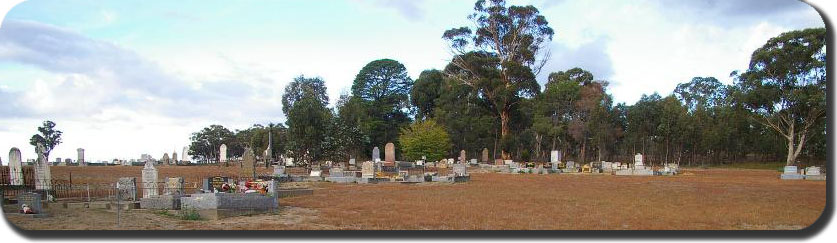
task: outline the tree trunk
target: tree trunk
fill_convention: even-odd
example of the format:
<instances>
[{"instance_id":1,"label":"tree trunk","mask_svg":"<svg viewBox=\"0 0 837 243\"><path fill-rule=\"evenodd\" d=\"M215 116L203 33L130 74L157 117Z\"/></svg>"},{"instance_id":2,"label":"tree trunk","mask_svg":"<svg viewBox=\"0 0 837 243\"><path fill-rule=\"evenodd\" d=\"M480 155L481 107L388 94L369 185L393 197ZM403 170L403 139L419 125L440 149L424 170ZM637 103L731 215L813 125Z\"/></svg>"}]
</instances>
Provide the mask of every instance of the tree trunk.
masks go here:
<instances>
[{"instance_id":1,"label":"tree trunk","mask_svg":"<svg viewBox=\"0 0 837 243\"><path fill-rule=\"evenodd\" d=\"M501 141L506 141L506 139L509 134L509 121L510 117L510 112L508 109L504 109L500 114L501 118ZM502 155L501 155L503 160L507 160L510 159L510 154L504 149L502 149Z\"/></svg>"},{"instance_id":2,"label":"tree trunk","mask_svg":"<svg viewBox=\"0 0 837 243\"><path fill-rule=\"evenodd\" d=\"M586 140L584 139L582 139L580 155L580 159L581 164L585 164L586 163L585 156Z\"/></svg>"}]
</instances>

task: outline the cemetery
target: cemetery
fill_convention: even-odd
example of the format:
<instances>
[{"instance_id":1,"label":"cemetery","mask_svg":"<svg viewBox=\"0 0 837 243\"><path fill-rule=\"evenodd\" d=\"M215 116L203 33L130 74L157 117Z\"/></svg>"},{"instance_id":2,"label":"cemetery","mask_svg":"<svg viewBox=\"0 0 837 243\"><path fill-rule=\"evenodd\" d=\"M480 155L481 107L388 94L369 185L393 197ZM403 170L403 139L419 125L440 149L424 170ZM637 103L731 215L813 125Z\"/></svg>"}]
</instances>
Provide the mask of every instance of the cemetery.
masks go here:
<instances>
[{"instance_id":1,"label":"cemetery","mask_svg":"<svg viewBox=\"0 0 837 243\"><path fill-rule=\"evenodd\" d=\"M765 212L742 209L730 200L757 200L764 197L803 197L823 205L825 172L819 167L786 166L781 173L755 170L729 170L690 168L685 171L676 164L649 165L642 154L636 154L632 163L607 161L582 163L563 161L559 151L553 151L549 162L532 162L468 160L463 149L457 159L444 159L434 162L412 162L396 161L393 149L386 149L383 161L373 148L372 161L327 162L305 167L281 165L266 166L247 153L241 160L230 158L231 166L214 165L188 166L148 163L143 166L114 166L100 167L19 165L19 150L12 148L10 152L11 162L3 183L16 183L25 189L30 182L31 189L4 191L4 213L14 223L35 229L43 229L64 220L84 220L80 212L102 215L112 223L104 225L93 223L80 227L63 224L59 229L128 229L145 225L143 229L154 229L153 221L184 221L176 216L157 216L193 214L194 218L210 223L200 226L188 224L176 229L199 229L230 220L243 221L241 228L247 229L248 222L261 222L267 219L280 219L290 214L318 212L318 217L305 216L298 225L273 225L271 229L319 229L324 224L337 229L421 229L430 225L436 229L554 229L609 229L618 226L605 222L591 224L581 219L550 220L566 217L577 211L612 200L641 207L642 212L651 213L664 209L653 205L681 202L700 206L696 208L679 208L687 212L722 204L726 212L718 224L706 227L738 229L746 226L735 224L736 218ZM377 214L371 202L404 206L395 208L394 215L410 215L401 208L408 207L428 215L449 215L430 205L472 205L463 217L449 218L436 216L434 221L422 218L401 218L386 224L351 216L360 213ZM802 227L816 218L818 206L810 210L796 210L800 213L790 218L774 217L769 221ZM521 205L520 222L509 221L502 210L493 210L498 205ZM620 225L629 229L676 229L667 224L643 223ZM700 202L698 195L711 192L722 195L708 205ZM619 211L605 210L613 222L632 217ZM556 213L546 215L532 210L558 206ZM772 224L763 223L750 227L770 229ZM128 223L124 220L151 220L142 224ZM492 213L483 216L482 211L470 208L485 208ZM789 187L796 188L783 194L778 192ZM566 199L577 203L561 206ZM733 193L746 188L748 194ZM331 207L332 203L352 205ZM743 179L753 183L733 183ZM693 191L695 187L713 189ZM650 184L655 186L625 187ZM500 204L484 204L499 200ZM415 204L414 200L430 203ZM601 195L597 190L609 191Z\"/></svg>"},{"instance_id":2,"label":"cemetery","mask_svg":"<svg viewBox=\"0 0 837 243\"><path fill-rule=\"evenodd\" d=\"M92 3L74 13L28 1L0 27L0 70L11 73L9 81L0 79L0 125L0 205L7 220L23 230L694 230L801 230L813 224L825 212L830 165L827 118L827 31L816 14L800 18L804 2L756 8L736 3L695 11L691 5L672 12L668 3L609 3L607 9L587 3L525 1L483 0L445 3L406 1L333 1L340 7L326 8L302 1L209 2L196 9L188 2L163 6L162 21L144 21L155 3L126 6ZM94 12L97 18L79 18Z\"/></svg>"}]
</instances>

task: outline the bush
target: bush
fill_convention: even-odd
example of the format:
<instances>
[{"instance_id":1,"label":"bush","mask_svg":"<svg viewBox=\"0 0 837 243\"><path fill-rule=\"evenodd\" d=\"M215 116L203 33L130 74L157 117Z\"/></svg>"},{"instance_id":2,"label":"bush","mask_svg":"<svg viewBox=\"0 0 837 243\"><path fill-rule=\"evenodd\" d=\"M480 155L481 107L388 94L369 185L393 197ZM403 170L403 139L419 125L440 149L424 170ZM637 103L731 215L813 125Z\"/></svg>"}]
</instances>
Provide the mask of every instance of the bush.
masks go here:
<instances>
[{"instance_id":1,"label":"bush","mask_svg":"<svg viewBox=\"0 0 837 243\"><path fill-rule=\"evenodd\" d=\"M180 209L178 217L182 220L201 220L201 218L198 212L193 208L185 207L185 206Z\"/></svg>"},{"instance_id":2,"label":"bush","mask_svg":"<svg viewBox=\"0 0 837 243\"><path fill-rule=\"evenodd\" d=\"M419 159L424 155L428 161L436 161L445 157L446 153L450 151L451 145L449 135L446 130L442 126L431 120L414 122L408 127L401 130L399 141L405 159L410 160L415 160Z\"/></svg>"}]
</instances>

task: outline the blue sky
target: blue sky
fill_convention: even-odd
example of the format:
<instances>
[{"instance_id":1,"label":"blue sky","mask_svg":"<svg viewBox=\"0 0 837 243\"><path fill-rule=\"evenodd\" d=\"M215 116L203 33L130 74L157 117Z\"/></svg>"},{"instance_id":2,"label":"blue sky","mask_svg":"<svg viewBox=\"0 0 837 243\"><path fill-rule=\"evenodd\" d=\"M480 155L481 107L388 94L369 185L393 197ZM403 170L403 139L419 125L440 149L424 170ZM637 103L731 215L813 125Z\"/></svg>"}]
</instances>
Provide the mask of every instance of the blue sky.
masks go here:
<instances>
[{"instance_id":1,"label":"blue sky","mask_svg":"<svg viewBox=\"0 0 837 243\"><path fill-rule=\"evenodd\" d=\"M74 157L75 148L84 147L92 159L100 160L137 158L144 152L157 158L187 145L189 134L213 123L235 129L243 129L254 123L284 122L280 99L285 85L298 75L317 76L324 78L333 104L341 93L348 92L355 75L368 62L385 57L401 61L414 79L424 69L443 68L452 56L441 37L444 30L469 24L466 16L472 12L473 1L425 0L231 1L107 1L27 0L9 10L0 28L0 103L0 151L17 146L27 159L35 155L27 142L41 120L52 119L65 133L65 140L50 157ZM677 84L698 76L713 76L730 84L729 72L745 69L751 53L771 37L790 30L825 26L816 11L805 3L791 0L686 1L664 0L617 1L521 0L510 4L532 4L540 9L557 33L549 47L552 58L539 78L542 84L548 74L578 66L611 83L609 90L617 102L634 103L643 94L669 94Z\"/></svg>"}]
</instances>

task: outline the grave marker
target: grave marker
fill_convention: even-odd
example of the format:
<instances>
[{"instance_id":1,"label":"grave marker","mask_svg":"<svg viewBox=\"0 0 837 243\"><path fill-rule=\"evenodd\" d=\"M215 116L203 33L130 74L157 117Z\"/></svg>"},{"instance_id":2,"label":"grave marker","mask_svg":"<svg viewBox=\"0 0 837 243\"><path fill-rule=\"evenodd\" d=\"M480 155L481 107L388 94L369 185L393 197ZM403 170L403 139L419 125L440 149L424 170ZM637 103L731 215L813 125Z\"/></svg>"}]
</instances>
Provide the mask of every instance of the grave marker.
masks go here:
<instances>
[{"instance_id":1,"label":"grave marker","mask_svg":"<svg viewBox=\"0 0 837 243\"><path fill-rule=\"evenodd\" d=\"M86 166L87 164L84 157L84 151L86 151L82 148L78 148L77 151L77 162L79 165L80 166Z\"/></svg>"},{"instance_id":2,"label":"grave marker","mask_svg":"<svg viewBox=\"0 0 837 243\"><path fill-rule=\"evenodd\" d=\"M122 177L117 182L117 187L120 198L123 201L134 201L138 199L137 197L136 178L132 177Z\"/></svg>"},{"instance_id":3,"label":"grave marker","mask_svg":"<svg viewBox=\"0 0 837 243\"><path fill-rule=\"evenodd\" d=\"M481 157L482 161L480 161L484 163L488 163L490 162L489 157L489 152L487 148L485 148L482 151L482 155Z\"/></svg>"},{"instance_id":4,"label":"grave marker","mask_svg":"<svg viewBox=\"0 0 837 243\"><path fill-rule=\"evenodd\" d=\"M387 143L385 146L385 161L388 162L395 162L395 151L394 144L392 143Z\"/></svg>"},{"instance_id":5,"label":"grave marker","mask_svg":"<svg viewBox=\"0 0 837 243\"><path fill-rule=\"evenodd\" d=\"M222 162L227 162L227 147L225 144L221 144L219 150L220 148L219 158L220 156L219 161Z\"/></svg>"},{"instance_id":6,"label":"grave marker","mask_svg":"<svg viewBox=\"0 0 837 243\"><path fill-rule=\"evenodd\" d=\"M362 178L374 178L375 176L375 166L373 162L367 161L365 162L363 162L362 165L361 172Z\"/></svg>"},{"instance_id":7,"label":"grave marker","mask_svg":"<svg viewBox=\"0 0 837 243\"><path fill-rule=\"evenodd\" d=\"M22 193L17 195L17 211L21 211L24 205L28 206L32 211L33 214L40 214L44 213L43 211L43 207L41 199L41 194L37 193L29 192L25 192L27 193Z\"/></svg>"},{"instance_id":8,"label":"grave marker","mask_svg":"<svg viewBox=\"0 0 837 243\"><path fill-rule=\"evenodd\" d=\"M38 158L35 163L35 182L36 190L51 190L51 174L49 164L45 155L45 150L43 145L39 143L36 148L36 153L38 154Z\"/></svg>"},{"instance_id":9,"label":"grave marker","mask_svg":"<svg viewBox=\"0 0 837 243\"><path fill-rule=\"evenodd\" d=\"M19 149L15 147L10 149L9 156L9 165L10 185L23 185L23 179L21 160L21 153Z\"/></svg>"},{"instance_id":10,"label":"grave marker","mask_svg":"<svg viewBox=\"0 0 837 243\"><path fill-rule=\"evenodd\" d=\"M184 179L181 177L174 177L172 178L166 178L164 190L164 195L183 195L184 193L184 188L183 190L184 184Z\"/></svg>"},{"instance_id":11,"label":"grave marker","mask_svg":"<svg viewBox=\"0 0 837 243\"><path fill-rule=\"evenodd\" d=\"M154 163L150 161L147 161L142 171L143 196L143 198L147 198L158 195L157 185L158 179L158 170L154 167Z\"/></svg>"},{"instance_id":12,"label":"grave marker","mask_svg":"<svg viewBox=\"0 0 837 243\"><path fill-rule=\"evenodd\" d=\"M378 147L374 147L372 153L372 161L375 162L379 162L380 160L380 152Z\"/></svg>"},{"instance_id":13,"label":"grave marker","mask_svg":"<svg viewBox=\"0 0 837 243\"><path fill-rule=\"evenodd\" d=\"M242 166L242 177L251 178L255 178L255 156L253 151L251 148L247 148L244 153L244 156Z\"/></svg>"}]
</instances>

